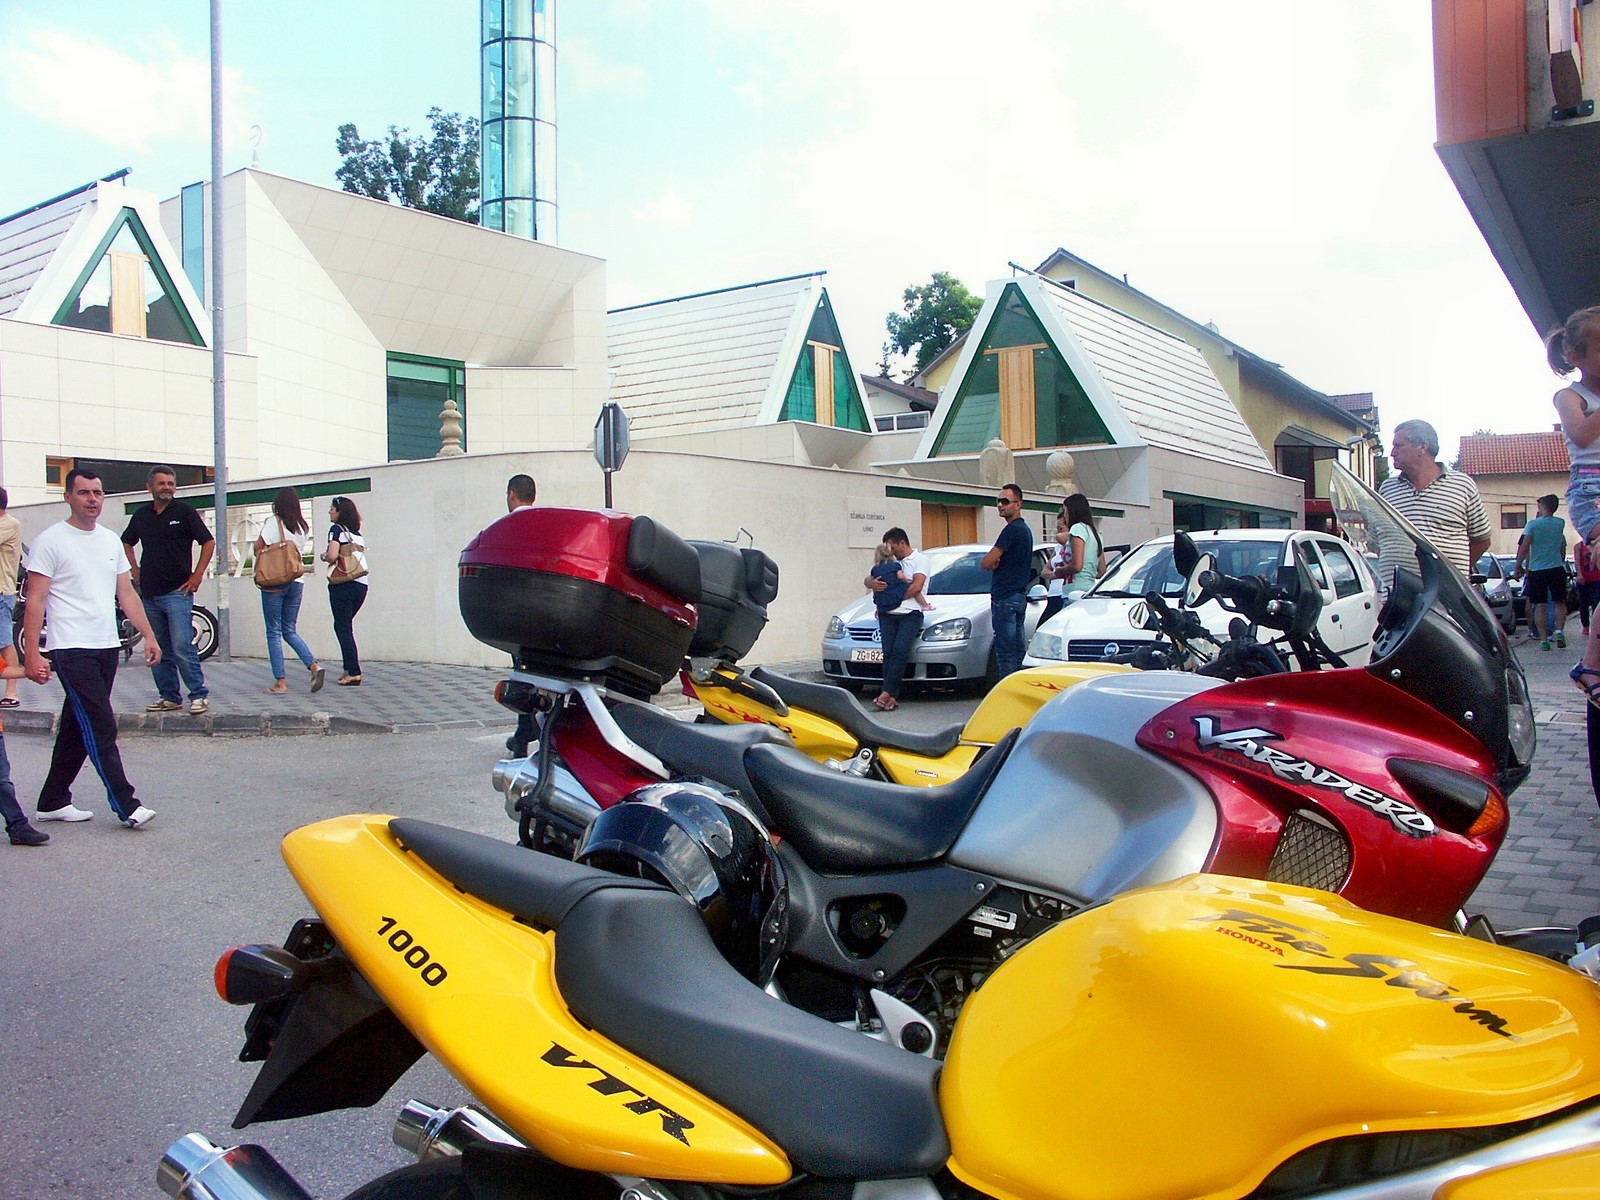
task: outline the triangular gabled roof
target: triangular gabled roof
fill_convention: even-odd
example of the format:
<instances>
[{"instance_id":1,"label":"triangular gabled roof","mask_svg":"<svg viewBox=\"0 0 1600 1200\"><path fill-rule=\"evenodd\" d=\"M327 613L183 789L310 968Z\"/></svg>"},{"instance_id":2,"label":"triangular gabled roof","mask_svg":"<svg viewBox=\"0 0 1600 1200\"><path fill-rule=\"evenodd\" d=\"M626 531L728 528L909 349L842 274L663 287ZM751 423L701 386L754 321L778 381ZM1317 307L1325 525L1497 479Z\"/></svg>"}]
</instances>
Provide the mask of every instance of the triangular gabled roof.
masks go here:
<instances>
[{"instance_id":1,"label":"triangular gabled roof","mask_svg":"<svg viewBox=\"0 0 1600 1200\"><path fill-rule=\"evenodd\" d=\"M185 337L209 346L212 328L208 312L183 271L179 255L164 235L157 196L125 186L123 171L12 218L0 226L0 236L13 223L17 228L12 249L19 269L14 278L15 306L0 315L38 324L59 324L120 231L131 230L139 251L145 255L177 322L185 327ZM48 228L50 232L33 239L27 231ZM33 219L47 218L42 226Z\"/></svg>"},{"instance_id":2,"label":"triangular gabled roof","mask_svg":"<svg viewBox=\"0 0 1600 1200\"><path fill-rule=\"evenodd\" d=\"M1014 285L1084 391L1115 446L1148 445L1269 472L1270 464L1198 349L1179 338L1042 277L1023 275L989 283L985 305L969 331L959 360L916 454L926 459L938 443L956 399L1008 289Z\"/></svg>"},{"instance_id":3,"label":"triangular gabled roof","mask_svg":"<svg viewBox=\"0 0 1600 1200\"><path fill-rule=\"evenodd\" d=\"M0 318L16 312L83 211L94 203L97 183L119 181L128 174L127 168L72 190L0 220Z\"/></svg>"},{"instance_id":4,"label":"triangular gabled roof","mask_svg":"<svg viewBox=\"0 0 1600 1200\"><path fill-rule=\"evenodd\" d=\"M637 435L743 427L776 420L816 310L825 295L821 271L618 309L608 313L608 348L613 378L609 397L623 406Z\"/></svg>"}]
</instances>

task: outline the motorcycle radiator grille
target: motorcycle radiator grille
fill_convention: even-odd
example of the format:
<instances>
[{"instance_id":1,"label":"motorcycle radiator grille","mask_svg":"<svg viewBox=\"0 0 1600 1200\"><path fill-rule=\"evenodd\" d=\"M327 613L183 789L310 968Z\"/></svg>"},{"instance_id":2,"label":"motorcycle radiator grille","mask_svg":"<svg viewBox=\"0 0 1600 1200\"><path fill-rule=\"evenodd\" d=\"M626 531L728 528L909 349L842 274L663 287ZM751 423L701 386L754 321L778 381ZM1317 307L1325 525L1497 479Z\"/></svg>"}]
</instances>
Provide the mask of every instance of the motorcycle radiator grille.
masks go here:
<instances>
[{"instance_id":1,"label":"motorcycle radiator grille","mask_svg":"<svg viewBox=\"0 0 1600 1200\"><path fill-rule=\"evenodd\" d=\"M1287 818L1266 875L1267 880L1337 892L1347 880L1351 866L1351 848L1343 834L1323 818L1305 810L1297 810Z\"/></svg>"}]
</instances>

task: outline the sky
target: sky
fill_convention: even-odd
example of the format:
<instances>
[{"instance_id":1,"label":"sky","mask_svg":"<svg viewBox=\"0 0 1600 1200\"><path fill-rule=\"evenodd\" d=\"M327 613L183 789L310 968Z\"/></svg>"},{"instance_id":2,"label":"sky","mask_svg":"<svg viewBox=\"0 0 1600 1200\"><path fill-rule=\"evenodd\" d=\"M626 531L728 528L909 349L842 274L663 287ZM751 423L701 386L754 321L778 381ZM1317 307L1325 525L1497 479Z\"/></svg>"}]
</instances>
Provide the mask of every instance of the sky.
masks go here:
<instances>
[{"instance_id":1,"label":"sky","mask_svg":"<svg viewBox=\"0 0 1600 1200\"><path fill-rule=\"evenodd\" d=\"M872 374L905 288L948 270L976 292L1063 247L1327 393L1374 392L1385 432L1415 416L1435 423L1449 461L1462 434L1550 429L1555 388L1540 342L1434 153L1430 6L1415 0L1342 0L1329 6L1241 0L1156 5L1132 0L1008 0L996 5L927 0L558 0L559 242L606 260L611 308L822 269L855 368ZM165 197L209 174L209 8L202 0L139 5L120 0L0 0L0 216L128 166L131 184ZM478 116L478 7L462 0L277 0L269 5L222 0L225 172L247 165L334 187L336 127L350 121L369 139L392 124L422 131L430 106Z\"/></svg>"}]
</instances>

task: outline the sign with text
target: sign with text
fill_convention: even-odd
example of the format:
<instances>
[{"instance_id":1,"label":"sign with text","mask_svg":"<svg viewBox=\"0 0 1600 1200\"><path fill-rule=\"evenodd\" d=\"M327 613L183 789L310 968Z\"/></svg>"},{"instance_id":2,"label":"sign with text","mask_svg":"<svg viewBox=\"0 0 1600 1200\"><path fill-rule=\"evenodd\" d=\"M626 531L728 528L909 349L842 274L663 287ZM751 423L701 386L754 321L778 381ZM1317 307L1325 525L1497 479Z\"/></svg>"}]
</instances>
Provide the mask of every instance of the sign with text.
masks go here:
<instances>
[{"instance_id":1,"label":"sign with text","mask_svg":"<svg viewBox=\"0 0 1600 1200\"><path fill-rule=\"evenodd\" d=\"M891 525L884 500L880 498L872 499L849 497L847 501L849 529L848 546L852 548L873 548L880 544L886 531Z\"/></svg>"}]
</instances>

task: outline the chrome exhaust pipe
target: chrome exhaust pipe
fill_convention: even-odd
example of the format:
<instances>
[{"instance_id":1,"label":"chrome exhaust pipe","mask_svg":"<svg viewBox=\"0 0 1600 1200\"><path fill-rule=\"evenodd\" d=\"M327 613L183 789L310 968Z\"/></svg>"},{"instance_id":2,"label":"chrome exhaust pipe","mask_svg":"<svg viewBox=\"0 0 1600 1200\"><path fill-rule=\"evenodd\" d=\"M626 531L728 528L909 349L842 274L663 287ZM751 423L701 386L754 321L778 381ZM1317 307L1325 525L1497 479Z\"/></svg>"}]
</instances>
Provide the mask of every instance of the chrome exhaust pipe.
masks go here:
<instances>
[{"instance_id":1,"label":"chrome exhaust pipe","mask_svg":"<svg viewBox=\"0 0 1600 1200\"><path fill-rule=\"evenodd\" d=\"M552 764L553 777L552 784L539 807L538 815L579 832L587 828L600 813L600 807L583 786L564 766ZM535 793L538 777L536 760L530 758L501 760L492 768L491 779L493 788L504 795L507 815L516 822L524 815L518 804Z\"/></svg>"},{"instance_id":2,"label":"chrome exhaust pipe","mask_svg":"<svg viewBox=\"0 0 1600 1200\"><path fill-rule=\"evenodd\" d=\"M163 1193L174 1200L314 1200L262 1146L250 1144L227 1148L220 1147L199 1133L189 1133L173 1144L163 1156L157 1170L157 1183Z\"/></svg>"},{"instance_id":3,"label":"chrome exhaust pipe","mask_svg":"<svg viewBox=\"0 0 1600 1200\"><path fill-rule=\"evenodd\" d=\"M414 1099L404 1105L394 1125L392 1139L396 1146L414 1155L419 1162L445 1157L460 1156L469 1145L485 1143L527 1149L526 1143L479 1109L468 1105L447 1111Z\"/></svg>"}]
</instances>

